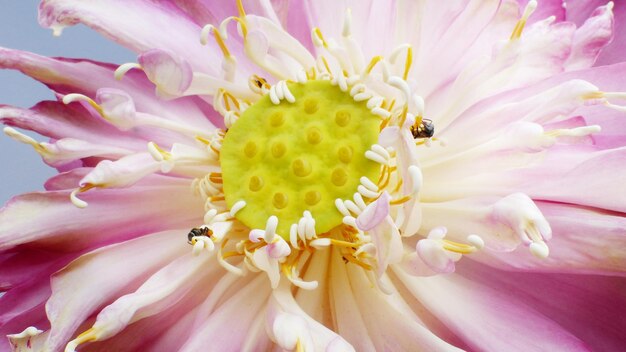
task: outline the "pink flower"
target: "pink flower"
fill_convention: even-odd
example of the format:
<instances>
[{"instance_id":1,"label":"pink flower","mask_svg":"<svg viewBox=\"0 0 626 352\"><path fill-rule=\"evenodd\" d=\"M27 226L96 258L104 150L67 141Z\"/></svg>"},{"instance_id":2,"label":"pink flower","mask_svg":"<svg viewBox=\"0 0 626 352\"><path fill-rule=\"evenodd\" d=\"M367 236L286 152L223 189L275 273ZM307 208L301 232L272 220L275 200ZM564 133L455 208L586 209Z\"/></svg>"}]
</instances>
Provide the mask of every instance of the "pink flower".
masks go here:
<instances>
[{"instance_id":1,"label":"pink flower","mask_svg":"<svg viewBox=\"0 0 626 352\"><path fill-rule=\"evenodd\" d=\"M0 67L19 70L47 85L58 97L28 109L0 106L0 117L8 136L32 146L59 174L46 182L46 191L16 196L0 212L0 331L8 337L0 349L20 351L260 351L278 349L305 351L455 351L546 351L619 350L624 347L626 246L625 128L626 70L623 26L624 4L550 1L358 1L348 5L339 1L43 0L38 20L59 35L64 27L82 22L139 54L137 62L116 66L91 61L46 57L0 48ZM51 139L40 143L17 129L33 130Z\"/></svg>"}]
</instances>

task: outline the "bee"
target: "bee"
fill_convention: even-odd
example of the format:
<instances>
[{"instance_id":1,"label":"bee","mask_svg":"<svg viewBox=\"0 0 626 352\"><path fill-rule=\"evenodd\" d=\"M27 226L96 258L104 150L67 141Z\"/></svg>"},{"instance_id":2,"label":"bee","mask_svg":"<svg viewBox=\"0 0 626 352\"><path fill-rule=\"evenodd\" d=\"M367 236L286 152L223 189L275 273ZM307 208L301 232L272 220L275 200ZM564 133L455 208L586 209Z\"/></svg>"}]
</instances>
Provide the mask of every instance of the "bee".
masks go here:
<instances>
[{"instance_id":1,"label":"bee","mask_svg":"<svg viewBox=\"0 0 626 352\"><path fill-rule=\"evenodd\" d=\"M416 122L415 124L410 127L410 131L415 139L424 138L431 138L434 134L435 129L432 120L426 119L422 119L420 123Z\"/></svg>"},{"instance_id":2,"label":"bee","mask_svg":"<svg viewBox=\"0 0 626 352\"><path fill-rule=\"evenodd\" d=\"M210 238L213 234L213 231L207 227L203 227L199 228L192 228L187 235L188 241L188 243L193 245L195 243L191 241L194 237L205 236Z\"/></svg>"}]
</instances>

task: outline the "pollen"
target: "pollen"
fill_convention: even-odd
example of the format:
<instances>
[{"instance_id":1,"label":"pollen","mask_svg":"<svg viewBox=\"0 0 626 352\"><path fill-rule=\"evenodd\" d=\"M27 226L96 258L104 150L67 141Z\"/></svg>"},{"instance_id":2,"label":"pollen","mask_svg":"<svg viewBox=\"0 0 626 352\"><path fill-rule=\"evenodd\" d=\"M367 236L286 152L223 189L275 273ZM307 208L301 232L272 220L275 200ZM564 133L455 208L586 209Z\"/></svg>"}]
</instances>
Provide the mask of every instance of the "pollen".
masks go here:
<instances>
[{"instance_id":1,"label":"pollen","mask_svg":"<svg viewBox=\"0 0 626 352\"><path fill-rule=\"evenodd\" d=\"M278 217L277 234L288 240L291 224L297 224L305 211L309 211L315 219L315 233L324 233L342 224L343 216L334 205L335 199L351 199L358 188L362 175L375 180L380 176L380 164L366 158L364 153L377 143L380 119L368 109L365 102L357 102L347 93L327 81L309 81L305 83L286 83L296 100L292 103L282 99L277 105L266 95L247 109L225 135L220 154L225 201L230 209L240 200L246 201L246 207L237 212L235 217L249 228L264 229L269 216Z\"/></svg>"}]
</instances>

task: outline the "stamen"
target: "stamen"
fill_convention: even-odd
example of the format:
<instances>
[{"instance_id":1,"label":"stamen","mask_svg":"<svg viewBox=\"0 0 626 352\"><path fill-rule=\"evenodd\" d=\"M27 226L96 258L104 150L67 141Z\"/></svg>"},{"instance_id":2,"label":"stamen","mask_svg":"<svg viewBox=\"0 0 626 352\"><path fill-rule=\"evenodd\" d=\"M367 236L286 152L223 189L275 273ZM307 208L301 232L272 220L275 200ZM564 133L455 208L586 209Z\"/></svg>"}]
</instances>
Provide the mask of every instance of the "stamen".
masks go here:
<instances>
[{"instance_id":1,"label":"stamen","mask_svg":"<svg viewBox=\"0 0 626 352\"><path fill-rule=\"evenodd\" d=\"M413 194L417 194L420 190L422 186L423 182L423 176L421 170L418 166L414 165L410 165L408 169L408 172L411 179L413 188L412 187L412 192Z\"/></svg>"},{"instance_id":2,"label":"stamen","mask_svg":"<svg viewBox=\"0 0 626 352\"><path fill-rule=\"evenodd\" d=\"M351 216L345 216L342 220L342 222L346 225L350 226L356 229L358 228L357 224L356 223L356 218L355 218Z\"/></svg>"},{"instance_id":3,"label":"stamen","mask_svg":"<svg viewBox=\"0 0 626 352\"><path fill-rule=\"evenodd\" d=\"M229 263L224 259L226 259L222 254L222 246L218 251L217 257L218 263L228 271L234 274L239 276L243 276L244 275L244 271L240 268ZM223 244L225 243L224 241Z\"/></svg>"},{"instance_id":4,"label":"stamen","mask_svg":"<svg viewBox=\"0 0 626 352\"><path fill-rule=\"evenodd\" d=\"M403 44L398 47L394 50L390 56L390 63L394 64L398 55L399 55L401 51L406 50L405 66L404 69L402 78L406 81L408 77L409 72L412 65L413 57L413 47L409 44Z\"/></svg>"},{"instance_id":5,"label":"stamen","mask_svg":"<svg viewBox=\"0 0 626 352\"><path fill-rule=\"evenodd\" d=\"M173 157L171 153L164 150L154 142L149 142L148 145L148 151L155 161L159 162L167 160L169 160Z\"/></svg>"},{"instance_id":6,"label":"stamen","mask_svg":"<svg viewBox=\"0 0 626 352\"><path fill-rule=\"evenodd\" d=\"M238 29L240 29L240 33L244 39L246 38L247 34L247 26L245 22L242 18L233 16L230 16L225 19L220 23L219 30L222 35L223 35L224 39L227 39L227 28L226 28L229 22L233 20L237 22L238 26Z\"/></svg>"},{"instance_id":7,"label":"stamen","mask_svg":"<svg viewBox=\"0 0 626 352\"><path fill-rule=\"evenodd\" d=\"M363 210L366 208L366 204L361 194L357 192L353 196L354 201L357 206L362 210Z\"/></svg>"},{"instance_id":8,"label":"stamen","mask_svg":"<svg viewBox=\"0 0 626 352\"><path fill-rule=\"evenodd\" d=\"M64 96L62 100L65 105L69 104L73 102L80 101L84 101L86 102L95 109L98 113L100 115L104 117L104 113L102 107L98 104L92 99L82 94L74 93L70 94L68 94Z\"/></svg>"},{"instance_id":9,"label":"stamen","mask_svg":"<svg viewBox=\"0 0 626 352\"><path fill-rule=\"evenodd\" d=\"M27 144L32 146L39 154L43 154L47 152L44 146L31 137L20 132L11 127L6 126L3 131L6 135L19 142Z\"/></svg>"},{"instance_id":10,"label":"stamen","mask_svg":"<svg viewBox=\"0 0 626 352\"><path fill-rule=\"evenodd\" d=\"M270 243L274 240L274 236L276 235L276 230L278 223L278 218L275 216L270 216L267 221L266 225L264 238L265 242Z\"/></svg>"},{"instance_id":11,"label":"stamen","mask_svg":"<svg viewBox=\"0 0 626 352\"><path fill-rule=\"evenodd\" d=\"M368 65L367 65L363 74L364 75L366 76L369 75L377 63L381 62L383 59L383 57L381 56L374 56L370 61Z\"/></svg>"},{"instance_id":12,"label":"stamen","mask_svg":"<svg viewBox=\"0 0 626 352\"><path fill-rule=\"evenodd\" d=\"M129 71L133 69L138 69L142 70L142 66L137 63L127 63L120 65L114 72L114 76L117 81L121 80L127 73Z\"/></svg>"},{"instance_id":13,"label":"stamen","mask_svg":"<svg viewBox=\"0 0 626 352\"><path fill-rule=\"evenodd\" d=\"M246 15L242 2L242 0L238 0L236 1L239 17L243 19L244 17L245 19Z\"/></svg>"},{"instance_id":14,"label":"stamen","mask_svg":"<svg viewBox=\"0 0 626 352\"><path fill-rule=\"evenodd\" d=\"M230 215L233 217L235 217L236 213L240 210L244 208L246 206L246 202L243 200L239 200L241 201L237 201L232 207L230 211Z\"/></svg>"},{"instance_id":15,"label":"stamen","mask_svg":"<svg viewBox=\"0 0 626 352\"><path fill-rule=\"evenodd\" d=\"M88 205L88 203L78 198L76 194L81 193L88 191L96 186L91 184L87 184L79 188L73 190L70 194L70 199L73 205L74 205L78 208L86 208Z\"/></svg>"},{"instance_id":16,"label":"stamen","mask_svg":"<svg viewBox=\"0 0 626 352\"><path fill-rule=\"evenodd\" d=\"M225 58L230 58L231 54L226 45L219 30L214 26L210 24L206 24L203 28L201 32L201 43L205 46L208 42L208 36L212 33L222 53Z\"/></svg>"},{"instance_id":17,"label":"stamen","mask_svg":"<svg viewBox=\"0 0 626 352\"><path fill-rule=\"evenodd\" d=\"M354 214L356 215L360 215L362 213L362 209L358 207L355 203L350 200L345 200L344 203L345 207L349 210Z\"/></svg>"},{"instance_id":18,"label":"stamen","mask_svg":"<svg viewBox=\"0 0 626 352\"><path fill-rule=\"evenodd\" d=\"M341 214L345 216L349 216L351 215L344 203L342 199L337 198L336 200L335 198L335 205L338 210Z\"/></svg>"},{"instance_id":19,"label":"stamen","mask_svg":"<svg viewBox=\"0 0 626 352\"><path fill-rule=\"evenodd\" d=\"M94 328L90 328L76 337L76 338L68 343L65 348L65 352L75 352L76 348L81 344L88 342L96 341L97 339L97 333L95 329Z\"/></svg>"},{"instance_id":20,"label":"stamen","mask_svg":"<svg viewBox=\"0 0 626 352\"><path fill-rule=\"evenodd\" d=\"M523 14L519 21L517 22L515 27L510 37L510 41L515 40L520 38L521 36L527 21L530 16L535 10L537 6L537 1L531 0L526 6Z\"/></svg>"},{"instance_id":21,"label":"stamen","mask_svg":"<svg viewBox=\"0 0 626 352\"><path fill-rule=\"evenodd\" d=\"M378 193L370 190L362 185L360 185L357 187L357 191L362 195L365 197L374 199L378 197Z\"/></svg>"},{"instance_id":22,"label":"stamen","mask_svg":"<svg viewBox=\"0 0 626 352\"><path fill-rule=\"evenodd\" d=\"M367 150L364 155L368 159L374 161L382 165L389 165L389 161L379 154L371 150Z\"/></svg>"},{"instance_id":23,"label":"stamen","mask_svg":"<svg viewBox=\"0 0 626 352\"><path fill-rule=\"evenodd\" d=\"M402 197L398 199L392 200L388 203L391 205L397 205L402 204L410 200L411 198L412 197L408 195L403 197Z\"/></svg>"},{"instance_id":24,"label":"stamen","mask_svg":"<svg viewBox=\"0 0 626 352\"><path fill-rule=\"evenodd\" d=\"M375 193L377 193L379 189L379 187L366 177L364 175L360 180L362 185L367 189ZM355 194L355 198L357 195L358 194Z\"/></svg>"},{"instance_id":25,"label":"stamen","mask_svg":"<svg viewBox=\"0 0 626 352\"><path fill-rule=\"evenodd\" d=\"M449 240L443 239L443 248L449 251L450 251L461 254L470 254L476 251L478 249L477 248L471 245L456 242Z\"/></svg>"},{"instance_id":26,"label":"stamen","mask_svg":"<svg viewBox=\"0 0 626 352\"><path fill-rule=\"evenodd\" d=\"M290 228L290 243L292 247L296 249L300 249L300 247L298 245L298 236L297 238L298 232L298 225L296 224L292 224Z\"/></svg>"},{"instance_id":27,"label":"stamen","mask_svg":"<svg viewBox=\"0 0 626 352\"><path fill-rule=\"evenodd\" d=\"M313 34L312 38L315 45L316 44L318 46L323 46L324 48L328 48L328 44L325 40L322 34L320 29L317 27L316 27L312 29Z\"/></svg>"}]
</instances>

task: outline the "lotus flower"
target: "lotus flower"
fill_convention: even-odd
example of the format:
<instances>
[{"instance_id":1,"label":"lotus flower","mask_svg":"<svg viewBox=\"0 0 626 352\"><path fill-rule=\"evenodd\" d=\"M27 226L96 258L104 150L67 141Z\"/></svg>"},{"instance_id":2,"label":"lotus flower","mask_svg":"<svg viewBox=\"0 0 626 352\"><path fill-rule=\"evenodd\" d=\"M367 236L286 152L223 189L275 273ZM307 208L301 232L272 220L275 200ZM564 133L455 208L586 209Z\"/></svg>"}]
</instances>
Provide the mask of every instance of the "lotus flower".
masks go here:
<instances>
[{"instance_id":1,"label":"lotus flower","mask_svg":"<svg viewBox=\"0 0 626 352\"><path fill-rule=\"evenodd\" d=\"M44 101L27 110L3 105L0 114L7 135L31 146L60 173L46 182L44 191L14 197L0 212L0 289L0 331L8 337L1 349L19 351L454 351L616 351L624 348L626 243L625 126L626 75L624 30L613 18L614 3L504 0L424 1L259 1L43 0L39 9L39 22L59 35L64 27L82 22L139 54L137 61L118 66L86 60L48 58L9 49L0 50L0 65L37 79L55 92L58 101ZM17 130L32 130L51 139L41 143ZM614 6L618 17L626 10L620 2Z\"/></svg>"}]
</instances>

